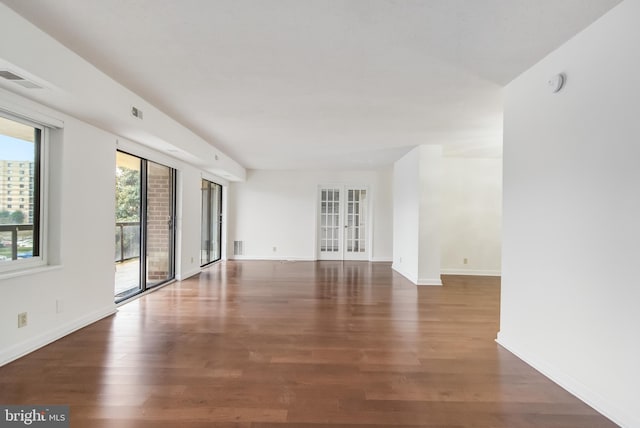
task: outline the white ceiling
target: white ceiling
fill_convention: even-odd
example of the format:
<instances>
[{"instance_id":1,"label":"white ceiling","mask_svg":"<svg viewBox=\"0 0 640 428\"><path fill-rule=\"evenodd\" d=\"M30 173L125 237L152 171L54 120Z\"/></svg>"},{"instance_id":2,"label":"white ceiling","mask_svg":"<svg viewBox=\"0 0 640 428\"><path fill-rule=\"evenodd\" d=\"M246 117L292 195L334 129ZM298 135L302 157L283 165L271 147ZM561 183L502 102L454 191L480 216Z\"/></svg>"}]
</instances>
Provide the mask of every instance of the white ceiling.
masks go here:
<instances>
[{"instance_id":1,"label":"white ceiling","mask_svg":"<svg viewBox=\"0 0 640 428\"><path fill-rule=\"evenodd\" d=\"M502 139L502 106L501 87L602 15L621 0L28 0L2 0L6 4L115 79L250 169L346 168L369 168L392 163L411 147L421 144L443 144L448 155L471 156L501 156Z\"/></svg>"}]
</instances>

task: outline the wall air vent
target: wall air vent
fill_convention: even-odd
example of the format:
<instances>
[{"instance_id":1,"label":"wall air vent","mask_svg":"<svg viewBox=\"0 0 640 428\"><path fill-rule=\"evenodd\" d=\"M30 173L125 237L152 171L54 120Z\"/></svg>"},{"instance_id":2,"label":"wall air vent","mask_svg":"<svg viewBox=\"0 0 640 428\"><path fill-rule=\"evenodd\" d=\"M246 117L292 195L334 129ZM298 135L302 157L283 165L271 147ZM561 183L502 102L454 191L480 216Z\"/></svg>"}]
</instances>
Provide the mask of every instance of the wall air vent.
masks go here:
<instances>
[{"instance_id":1,"label":"wall air vent","mask_svg":"<svg viewBox=\"0 0 640 428\"><path fill-rule=\"evenodd\" d=\"M244 251L244 242L242 241L233 241L234 245L233 255L243 255Z\"/></svg>"},{"instance_id":2,"label":"wall air vent","mask_svg":"<svg viewBox=\"0 0 640 428\"><path fill-rule=\"evenodd\" d=\"M0 70L0 78L4 79L19 85L25 88L32 89L41 89L43 87L31 81L26 79L19 75L11 71L7 70Z\"/></svg>"}]
</instances>

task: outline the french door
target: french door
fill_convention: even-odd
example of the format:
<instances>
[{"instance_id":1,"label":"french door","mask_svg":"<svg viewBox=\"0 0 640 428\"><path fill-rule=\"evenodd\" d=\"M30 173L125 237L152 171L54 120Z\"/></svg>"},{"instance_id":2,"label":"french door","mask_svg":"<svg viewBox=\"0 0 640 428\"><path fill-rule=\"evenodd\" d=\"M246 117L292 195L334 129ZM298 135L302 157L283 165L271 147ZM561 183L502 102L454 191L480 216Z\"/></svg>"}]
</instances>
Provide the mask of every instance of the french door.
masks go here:
<instances>
[{"instance_id":1,"label":"french door","mask_svg":"<svg viewBox=\"0 0 640 428\"><path fill-rule=\"evenodd\" d=\"M322 260L368 260L370 251L369 232L369 193L366 187L360 187L340 185L334 186L323 186L319 189L318 218L318 258Z\"/></svg>"},{"instance_id":2,"label":"french door","mask_svg":"<svg viewBox=\"0 0 640 428\"><path fill-rule=\"evenodd\" d=\"M175 169L126 153L118 151L116 158L116 212L115 245L115 301L119 302L139 293L168 281L174 278L174 269Z\"/></svg>"}]
</instances>

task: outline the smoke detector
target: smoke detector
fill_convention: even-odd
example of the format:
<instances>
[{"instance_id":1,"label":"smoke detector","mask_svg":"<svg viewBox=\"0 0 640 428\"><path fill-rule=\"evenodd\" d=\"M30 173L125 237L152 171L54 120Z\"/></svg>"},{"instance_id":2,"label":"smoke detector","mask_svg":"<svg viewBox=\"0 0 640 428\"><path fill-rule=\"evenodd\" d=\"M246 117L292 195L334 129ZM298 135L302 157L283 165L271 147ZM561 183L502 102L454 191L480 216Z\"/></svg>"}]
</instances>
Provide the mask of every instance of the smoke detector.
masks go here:
<instances>
[{"instance_id":1,"label":"smoke detector","mask_svg":"<svg viewBox=\"0 0 640 428\"><path fill-rule=\"evenodd\" d=\"M547 83L552 93L556 93L560 91L564 85L565 81L566 81L566 77L564 73L559 73L549 78Z\"/></svg>"}]
</instances>

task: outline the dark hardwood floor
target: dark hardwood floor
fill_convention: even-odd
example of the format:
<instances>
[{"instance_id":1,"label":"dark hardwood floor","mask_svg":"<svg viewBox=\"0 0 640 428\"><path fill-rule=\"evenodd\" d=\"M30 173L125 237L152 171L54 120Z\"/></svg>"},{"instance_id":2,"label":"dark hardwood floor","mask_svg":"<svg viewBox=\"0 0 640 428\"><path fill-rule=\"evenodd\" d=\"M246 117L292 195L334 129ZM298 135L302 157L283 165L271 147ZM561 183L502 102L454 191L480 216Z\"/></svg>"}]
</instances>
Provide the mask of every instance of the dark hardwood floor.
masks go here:
<instances>
[{"instance_id":1,"label":"dark hardwood floor","mask_svg":"<svg viewBox=\"0 0 640 428\"><path fill-rule=\"evenodd\" d=\"M417 287L393 272L388 263L346 262L243 262L219 263L193 279L171 285L120 307L117 314L83 329L0 369L0 404L70 404L72 428L131 427L178 428L231 427L420 427L607 427L615 425L497 345L494 340L499 327L499 278L444 276L444 287Z\"/></svg>"}]
</instances>

